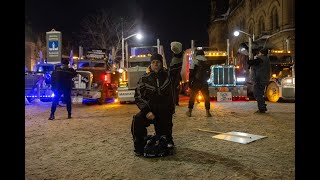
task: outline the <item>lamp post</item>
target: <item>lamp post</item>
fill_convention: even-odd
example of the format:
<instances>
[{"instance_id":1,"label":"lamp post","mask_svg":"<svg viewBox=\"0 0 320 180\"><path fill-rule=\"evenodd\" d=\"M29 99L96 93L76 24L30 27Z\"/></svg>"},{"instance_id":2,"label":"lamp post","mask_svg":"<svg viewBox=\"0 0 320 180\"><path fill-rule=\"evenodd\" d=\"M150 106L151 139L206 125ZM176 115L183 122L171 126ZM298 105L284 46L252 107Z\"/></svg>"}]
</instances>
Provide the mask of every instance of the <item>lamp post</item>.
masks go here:
<instances>
[{"instance_id":1,"label":"lamp post","mask_svg":"<svg viewBox=\"0 0 320 180\"><path fill-rule=\"evenodd\" d=\"M122 60L120 64L120 68L124 68L124 58L125 60L124 56L125 58L124 53L125 55L124 50L124 41L134 36L135 36L139 39L143 38L141 37L143 36L139 33L135 33L125 38L123 36L123 30L122 32Z\"/></svg>"},{"instance_id":2,"label":"lamp post","mask_svg":"<svg viewBox=\"0 0 320 180\"><path fill-rule=\"evenodd\" d=\"M248 46L249 50L249 60L252 60L252 41L256 40L254 38L254 34L250 35L250 34L240 30L236 30L235 32L234 30L234 36L239 36L240 33L246 34L249 38L248 44L249 42L249 48Z\"/></svg>"}]
</instances>

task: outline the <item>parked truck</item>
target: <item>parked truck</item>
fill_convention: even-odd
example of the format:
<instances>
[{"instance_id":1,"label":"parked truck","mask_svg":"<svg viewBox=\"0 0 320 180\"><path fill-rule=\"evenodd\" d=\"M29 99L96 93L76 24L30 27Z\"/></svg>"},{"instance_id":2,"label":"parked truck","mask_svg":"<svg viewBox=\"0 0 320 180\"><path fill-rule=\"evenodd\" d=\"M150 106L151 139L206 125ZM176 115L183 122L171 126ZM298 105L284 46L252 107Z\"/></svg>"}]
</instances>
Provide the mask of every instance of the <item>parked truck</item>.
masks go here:
<instances>
[{"instance_id":1,"label":"parked truck","mask_svg":"<svg viewBox=\"0 0 320 180\"><path fill-rule=\"evenodd\" d=\"M209 95L211 99L221 100L221 94L223 97L222 98L228 98L229 101L234 100L248 100L247 93L247 86L242 83L244 81L243 77L237 76L236 72L236 66L232 65L228 65L227 56L227 51L218 51L214 49L207 47L196 47L188 49L184 52L183 61L181 73L182 78L181 85L181 93L185 95L190 95L190 89L188 85L189 79L189 68L191 63L195 58L195 52L200 49L204 50L205 56L207 59L207 61L210 65L210 71L211 69L210 78L208 79L209 89ZM201 96L198 97L201 98Z\"/></svg>"},{"instance_id":2,"label":"parked truck","mask_svg":"<svg viewBox=\"0 0 320 180\"><path fill-rule=\"evenodd\" d=\"M26 71L25 74L25 95L26 99L30 102L34 100L34 99L38 99L42 101L50 101L54 95L53 91L51 89L51 75L54 70L56 67L61 65L61 63L50 63L42 62L35 65L35 70L33 71Z\"/></svg>"},{"instance_id":3,"label":"parked truck","mask_svg":"<svg viewBox=\"0 0 320 180\"><path fill-rule=\"evenodd\" d=\"M77 76L73 78L73 82L71 94L72 100L75 103L81 103L84 99L84 103L94 101L98 102L98 104L103 104L109 99L111 100L117 96L117 90L119 78L119 73L109 66L106 60L105 52L98 50L90 50L83 59L74 60L72 67L77 71ZM51 75L54 70L57 66L61 66L61 62L53 63L49 63L44 62L37 64L34 72L29 71L25 73L25 96L29 102L39 97L40 101L50 101L54 97L54 93L51 88Z\"/></svg>"},{"instance_id":4,"label":"parked truck","mask_svg":"<svg viewBox=\"0 0 320 180\"><path fill-rule=\"evenodd\" d=\"M279 100L290 101L294 101L295 99L295 58L293 53L289 51L290 52L286 52L282 50L270 50L268 55L270 60L270 73L271 71L270 80L268 86L266 87L265 96L270 102L278 102Z\"/></svg>"},{"instance_id":5,"label":"parked truck","mask_svg":"<svg viewBox=\"0 0 320 180\"><path fill-rule=\"evenodd\" d=\"M74 62L76 68L77 76L73 78L73 82L74 82L72 91L71 96L80 101L82 99L87 102L94 101L98 102L99 105L104 104L107 100L111 100L117 96L116 92L118 87L119 73L116 71L112 70L112 68L108 68L108 65L106 61L102 59L89 59L80 59Z\"/></svg>"},{"instance_id":6,"label":"parked truck","mask_svg":"<svg viewBox=\"0 0 320 180\"><path fill-rule=\"evenodd\" d=\"M267 101L274 102L278 102L279 100L288 101L295 101L295 57L292 51L283 50L269 49L268 56L270 60L270 75L269 82L265 90L265 97ZM253 98L253 92L252 71L248 67L247 63L248 59L248 56L240 53L238 53L236 57L236 66L238 66L239 73L241 73L245 78L245 83L248 88L248 93L251 98Z\"/></svg>"},{"instance_id":7,"label":"parked truck","mask_svg":"<svg viewBox=\"0 0 320 180\"><path fill-rule=\"evenodd\" d=\"M120 70L121 73L119 83L117 99L121 105L122 104L129 102L134 102L134 95L136 86L139 79L142 75L146 73L147 69L150 65L150 56L155 53L160 53L164 57L163 62L163 64L165 68L167 67L165 58L163 48L162 46L142 46L138 47L132 47L130 56L128 60L128 67Z\"/></svg>"}]
</instances>

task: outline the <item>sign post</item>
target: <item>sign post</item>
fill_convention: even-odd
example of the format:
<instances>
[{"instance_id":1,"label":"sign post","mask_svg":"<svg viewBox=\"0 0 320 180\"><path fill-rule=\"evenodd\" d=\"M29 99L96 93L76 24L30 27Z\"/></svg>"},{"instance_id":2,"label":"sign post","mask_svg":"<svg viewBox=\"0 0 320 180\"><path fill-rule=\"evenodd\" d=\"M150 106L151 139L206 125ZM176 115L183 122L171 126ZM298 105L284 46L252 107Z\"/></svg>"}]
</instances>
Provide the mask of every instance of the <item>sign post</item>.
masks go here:
<instances>
[{"instance_id":1,"label":"sign post","mask_svg":"<svg viewBox=\"0 0 320 180\"><path fill-rule=\"evenodd\" d=\"M52 31L46 32L47 51L47 62L53 64L62 62L61 61L61 55L62 43L61 32L57 31L54 29L50 30Z\"/></svg>"}]
</instances>

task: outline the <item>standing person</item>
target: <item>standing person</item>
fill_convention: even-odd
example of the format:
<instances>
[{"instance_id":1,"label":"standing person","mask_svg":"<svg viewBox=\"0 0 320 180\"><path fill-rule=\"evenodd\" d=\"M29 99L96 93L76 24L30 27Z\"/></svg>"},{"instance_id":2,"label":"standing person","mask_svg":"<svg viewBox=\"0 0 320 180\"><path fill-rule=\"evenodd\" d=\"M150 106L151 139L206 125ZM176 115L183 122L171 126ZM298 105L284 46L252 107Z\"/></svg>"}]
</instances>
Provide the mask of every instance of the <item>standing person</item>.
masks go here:
<instances>
[{"instance_id":1,"label":"standing person","mask_svg":"<svg viewBox=\"0 0 320 180\"><path fill-rule=\"evenodd\" d=\"M142 76L139 80L136 87L134 96L136 104L140 110L133 118L131 128L131 132L133 137L134 147L134 151L136 156L141 156L144 152L144 147L146 144L147 128L150 124L154 124L156 136L161 137L165 137L167 141L167 148L173 148L174 144L172 134L172 126L173 128L172 118L175 110L173 86L173 83L177 74L175 73L180 73L174 65L170 67L169 71L163 68L163 57L157 53L152 55L150 59L151 63L151 67L150 71ZM182 52L182 43L173 43L171 46L172 51L176 54L172 60L176 59L177 62L182 61L182 55L178 55Z\"/></svg>"},{"instance_id":2,"label":"standing person","mask_svg":"<svg viewBox=\"0 0 320 180\"><path fill-rule=\"evenodd\" d=\"M68 119L72 118L71 117L72 109L71 95L72 85L72 78L76 76L76 72L73 68L69 68L68 65L69 65L69 61L68 59L64 59L62 60L62 64L61 66L56 68L54 72L52 74L52 88L54 92L54 97L52 103L51 109L51 113L49 119L50 120L54 120L55 118L54 114L60 98L62 94L63 94L65 102L66 102L66 106L68 113Z\"/></svg>"},{"instance_id":3,"label":"standing person","mask_svg":"<svg viewBox=\"0 0 320 180\"><path fill-rule=\"evenodd\" d=\"M173 53L173 57L171 62L170 65L170 71L176 71L173 84L174 91L174 95L175 105L178 106L179 106L179 102L180 86L180 81L182 80L181 73L182 65L182 61L181 59L183 55L182 49L182 44L179 42L178 42L174 41L176 42L171 42L171 49Z\"/></svg>"},{"instance_id":4,"label":"standing person","mask_svg":"<svg viewBox=\"0 0 320 180\"><path fill-rule=\"evenodd\" d=\"M260 49L258 53L254 60L248 60L249 65L252 69L252 77L254 85L253 86L253 94L257 102L258 107L258 111L255 112L257 113L264 113L267 111L264 94L265 94L265 89L269 81L270 75L270 61L268 57L267 58L268 50L269 49Z\"/></svg>"},{"instance_id":5,"label":"standing person","mask_svg":"<svg viewBox=\"0 0 320 180\"><path fill-rule=\"evenodd\" d=\"M185 114L189 117L191 117L195 99L199 91L201 91L202 95L204 96L206 113L206 117L210 117L212 116L209 110L210 110L210 105L209 88L207 80L210 78L210 67L208 63L203 50L197 50L195 59L191 62L190 68L189 79L189 86L191 90L191 94L189 99L188 110Z\"/></svg>"}]
</instances>

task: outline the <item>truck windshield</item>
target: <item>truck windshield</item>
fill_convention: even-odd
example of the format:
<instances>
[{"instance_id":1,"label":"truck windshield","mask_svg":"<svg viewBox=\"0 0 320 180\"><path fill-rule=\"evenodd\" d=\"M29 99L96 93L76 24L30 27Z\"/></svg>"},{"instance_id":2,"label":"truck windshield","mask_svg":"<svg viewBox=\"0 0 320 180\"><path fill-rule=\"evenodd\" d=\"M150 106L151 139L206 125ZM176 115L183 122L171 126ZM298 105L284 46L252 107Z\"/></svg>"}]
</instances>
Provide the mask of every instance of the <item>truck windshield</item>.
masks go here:
<instances>
[{"instance_id":1,"label":"truck windshield","mask_svg":"<svg viewBox=\"0 0 320 180\"><path fill-rule=\"evenodd\" d=\"M225 65L226 61L226 57L224 56L206 56L208 64L211 66L212 65Z\"/></svg>"},{"instance_id":2,"label":"truck windshield","mask_svg":"<svg viewBox=\"0 0 320 180\"><path fill-rule=\"evenodd\" d=\"M157 47L155 46L144 46L140 47L132 47L131 50L131 56L145 55L157 53Z\"/></svg>"},{"instance_id":3,"label":"truck windshield","mask_svg":"<svg viewBox=\"0 0 320 180\"><path fill-rule=\"evenodd\" d=\"M272 75L280 78L287 77L292 77L292 71L293 63L294 65L293 59L291 55L276 54L273 54L269 55L271 70Z\"/></svg>"},{"instance_id":4,"label":"truck windshield","mask_svg":"<svg viewBox=\"0 0 320 180\"><path fill-rule=\"evenodd\" d=\"M53 66L49 65L38 65L37 68L37 72L49 72L54 70L54 66L52 65Z\"/></svg>"}]
</instances>

